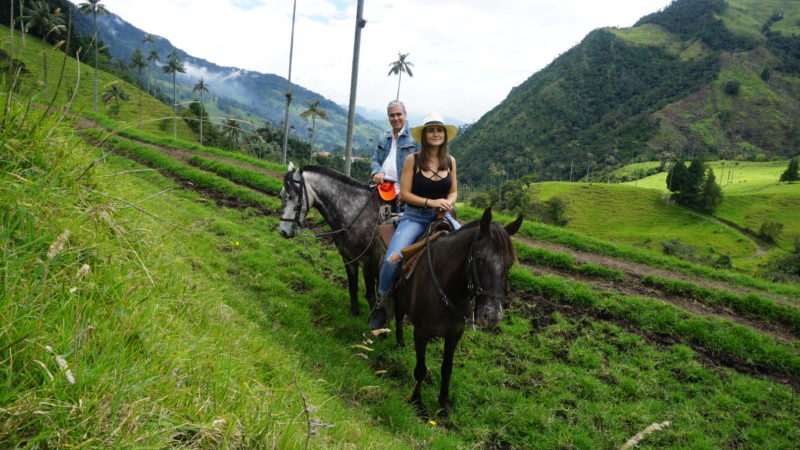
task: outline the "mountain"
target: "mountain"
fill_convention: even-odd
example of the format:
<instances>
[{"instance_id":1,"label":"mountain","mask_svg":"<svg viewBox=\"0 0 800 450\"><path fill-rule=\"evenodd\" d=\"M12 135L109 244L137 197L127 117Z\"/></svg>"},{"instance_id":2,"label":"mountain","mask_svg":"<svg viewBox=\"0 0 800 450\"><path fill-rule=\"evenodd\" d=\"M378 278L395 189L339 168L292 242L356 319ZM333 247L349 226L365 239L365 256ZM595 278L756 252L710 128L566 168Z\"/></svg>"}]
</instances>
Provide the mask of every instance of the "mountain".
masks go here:
<instances>
[{"instance_id":1,"label":"mountain","mask_svg":"<svg viewBox=\"0 0 800 450\"><path fill-rule=\"evenodd\" d=\"M212 117L219 116L216 121L222 121L224 117L232 116L251 122L255 126L261 126L264 120L270 121L274 127L280 127L284 119L287 81L284 77L231 67L223 67L201 58L197 58L174 46L166 38L155 36L155 43L142 43L146 33L113 13L97 17L99 40L108 45L112 58L128 62L134 50L139 49L145 56L152 50L156 50L163 61L170 52L176 51L186 68L186 73L178 75L177 80L179 85L178 102L189 102L197 96L190 90L201 77L208 84L210 93L206 107ZM313 102L320 101L320 107L328 113L328 120L317 120L314 135L315 147L332 152L343 151L346 137L347 110L317 93L293 83L289 124L295 128L292 134L307 139L310 123L298 116ZM371 153L371 141L383 131L381 127L358 115L354 131L354 153ZM81 34L91 37L92 31L91 16L77 13L73 17L75 29ZM162 90L171 98L171 76L164 75L159 68L150 73L160 78Z\"/></svg>"},{"instance_id":2,"label":"mountain","mask_svg":"<svg viewBox=\"0 0 800 450\"><path fill-rule=\"evenodd\" d=\"M500 180L534 173L538 180L578 179L599 170L606 171L632 161L674 158L696 154L717 157L760 159L797 154L800 148L800 26L800 2L793 0L762 2L755 0L676 0L663 10L640 19L633 27L625 29L607 28L592 31L578 44L511 91L506 99L468 128L453 144L453 153L459 157L460 174L465 182L484 185Z\"/></svg>"}]
</instances>

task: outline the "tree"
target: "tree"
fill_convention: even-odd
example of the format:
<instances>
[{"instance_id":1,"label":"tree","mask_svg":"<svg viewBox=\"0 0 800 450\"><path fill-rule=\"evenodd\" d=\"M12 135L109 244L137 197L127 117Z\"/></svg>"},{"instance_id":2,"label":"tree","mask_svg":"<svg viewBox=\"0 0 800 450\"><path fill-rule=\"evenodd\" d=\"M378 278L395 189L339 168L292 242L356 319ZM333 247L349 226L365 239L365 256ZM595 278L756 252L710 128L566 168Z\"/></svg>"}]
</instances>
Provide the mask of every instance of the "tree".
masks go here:
<instances>
[{"instance_id":1,"label":"tree","mask_svg":"<svg viewBox=\"0 0 800 450\"><path fill-rule=\"evenodd\" d=\"M114 115L118 114L120 106L119 101L127 101L129 98L126 92L122 88L119 79L106 85L101 97L104 104L108 105L113 102L113 105L109 106L109 111Z\"/></svg>"},{"instance_id":2,"label":"tree","mask_svg":"<svg viewBox=\"0 0 800 450\"><path fill-rule=\"evenodd\" d=\"M160 58L157 51L155 50L151 50L147 56L147 60L149 65L154 65L158 62L160 62ZM150 90L151 86L152 72L151 73L151 77L148 78L148 93L153 94Z\"/></svg>"},{"instance_id":3,"label":"tree","mask_svg":"<svg viewBox=\"0 0 800 450\"><path fill-rule=\"evenodd\" d=\"M722 190L719 184L717 184L714 172L710 167L703 182L700 192L697 205L702 211L712 214L722 201L723 199L723 195Z\"/></svg>"},{"instance_id":4,"label":"tree","mask_svg":"<svg viewBox=\"0 0 800 450\"><path fill-rule=\"evenodd\" d=\"M796 157L791 159L788 165L786 170L781 174L779 181L784 182L800 181L800 175L798 172L798 159L800 159Z\"/></svg>"},{"instance_id":5,"label":"tree","mask_svg":"<svg viewBox=\"0 0 800 450\"><path fill-rule=\"evenodd\" d=\"M154 35L148 33L142 38L142 43L146 44L150 44L151 46L155 43L155 39ZM155 50L151 48L150 55L146 59L149 69L149 66L152 62L151 56L155 53L155 57L158 58L158 54ZM148 79L147 90L150 95L150 80L148 75Z\"/></svg>"},{"instance_id":6,"label":"tree","mask_svg":"<svg viewBox=\"0 0 800 450\"><path fill-rule=\"evenodd\" d=\"M200 118L199 122L200 128L200 144L203 145L203 117L204 109L203 98L204 94L209 92L207 85L202 78L193 86L193 92L200 92Z\"/></svg>"},{"instance_id":7,"label":"tree","mask_svg":"<svg viewBox=\"0 0 800 450\"><path fill-rule=\"evenodd\" d=\"M238 145L239 139L241 136L243 131L240 122L232 118L228 118L224 125L223 136L227 138L229 147L231 149L235 149Z\"/></svg>"},{"instance_id":8,"label":"tree","mask_svg":"<svg viewBox=\"0 0 800 450\"><path fill-rule=\"evenodd\" d=\"M100 0L88 0L88 2L79 4L79 8L80 12L87 14L91 12L93 17L93 32L94 54L94 110L97 111L98 105L98 47L97 24L97 15L104 15L110 13L103 4L99 3Z\"/></svg>"},{"instance_id":9,"label":"tree","mask_svg":"<svg viewBox=\"0 0 800 450\"><path fill-rule=\"evenodd\" d=\"M28 21L26 28L31 29L46 42L50 42L51 35L57 37L66 29L64 20L61 16L61 9L57 8L51 12L49 4L44 1L35 1L29 9L29 15L20 18ZM48 97L48 81L47 58L47 50L41 52L43 59L43 80L45 91L45 97Z\"/></svg>"},{"instance_id":10,"label":"tree","mask_svg":"<svg viewBox=\"0 0 800 450\"><path fill-rule=\"evenodd\" d=\"M143 70L149 66L149 63L140 51L141 50L135 49L131 56L130 67L136 69L138 74L140 86L143 84ZM141 121L142 110L141 93L142 95L141 89L139 89L138 98L139 118Z\"/></svg>"},{"instance_id":11,"label":"tree","mask_svg":"<svg viewBox=\"0 0 800 450\"><path fill-rule=\"evenodd\" d=\"M173 138L177 140L177 103L176 80L177 73L185 73L185 69L175 49L168 56L166 64L161 68L165 74L172 74L173 82Z\"/></svg>"},{"instance_id":12,"label":"tree","mask_svg":"<svg viewBox=\"0 0 800 450\"><path fill-rule=\"evenodd\" d=\"M313 152L313 140L315 125L316 117L327 121L328 116L326 111L320 108L320 101L318 100L309 104L309 108L307 110L300 114L300 117L307 120L311 117L312 125L310 131L310 137L309 139L312 152Z\"/></svg>"},{"instance_id":13,"label":"tree","mask_svg":"<svg viewBox=\"0 0 800 450\"><path fill-rule=\"evenodd\" d=\"M296 7L297 1L294 0L293 5L292 22L290 42L289 61L287 84L287 91L285 95L286 101L285 115L283 123L283 132L284 136L283 145L283 153L282 164L286 164L288 143L289 112L292 99L291 88L291 80L293 56L293 51L294 35L296 15Z\"/></svg>"},{"instance_id":14,"label":"tree","mask_svg":"<svg viewBox=\"0 0 800 450\"><path fill-rule=\"evenodd\" d=\"M394 75L398 75L398 85L396 99L400 100L399 99L400 84L402 76L402 73L407 73L409 77L413 77L413 72L412 74L411 68L414 64L406 60L410 53L405 53L405 54L398 52L398 60L390 63L390 70L387 76Z\"/></svg>"},{"instance_id":15,"label":"tree","mask_svg":"<svg viewBox=\"0 0 800 450\"><path fill-rule=\"evenodd\" d=\"M676 161L668 173L666 180L667 187L670 192L675 193L682 191L684 189L687 169L683 161Z\"/></svg>"}]
</instances>

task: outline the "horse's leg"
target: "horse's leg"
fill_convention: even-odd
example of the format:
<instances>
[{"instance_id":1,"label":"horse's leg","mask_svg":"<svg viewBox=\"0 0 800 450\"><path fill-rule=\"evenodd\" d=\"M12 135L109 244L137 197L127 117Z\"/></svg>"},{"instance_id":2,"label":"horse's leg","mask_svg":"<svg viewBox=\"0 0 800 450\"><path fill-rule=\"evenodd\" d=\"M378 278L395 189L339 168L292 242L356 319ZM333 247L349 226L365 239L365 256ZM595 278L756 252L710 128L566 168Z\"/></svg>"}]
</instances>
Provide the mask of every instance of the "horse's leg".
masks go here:
<instances>
[{"instance_id":1,"label":"horse's leg","mask_svg":"<svg viewBox=\"0 0 800 450\"><path fill-rule=\"evenodd\" d=\"M358 270L359 266L358 263L345 264L347 276L350 300L350 310L352 315L357 316L360 314L360 309L358 301Z\"/></svg>"},{"instance_id":2,"label":"horse's leg","mask_svg":"<svg viewBox=\"0 0 800 450\"><path fill-rule=\"evenodd\" d=\"M373 261L369 261L362 266L363 275L365 284L366 296L370 310L371 310L375 303L376 297L377 271L376 272L377 267L370 263Z\"/></svg>"},{"instance_id":3,"label":"horse's leg","mask_svg":"<svg viewBox=\"0 0 800 450\"><path fill-rule=\"evenodd\" d=\"M426 348L430 338L422 332L420 327L414 326L414 335L416 358L416 365L414 371L414 376L416 383L411 399L412 402L422 409L421 392L422 384L427 374L427 369L425 361Z\"/></svg>"},{"instance_id":4,"label":"horse's leg","mask_svg":"<svg viewBox=\"0 0 800 450\"><path fill-rule=\"evenodd\" d=\"M398 346L402 348L405 347L404 336L403 324L404 318L404 311L400 304L401 299L396 296L395 299L395 312L396 334L396 339Z\"/></svg>"},{"instance_id":5,"label":"horse's leg","mask_svg":"<svg viewBox=\"0 0 800 450\"><path fill-rule=\"evenodd\" d=\"M449 398L449 385L451 377L455 350L460 339L464 331L445 337L443 359L441 369L441 384L439 398L439 403L442 409L440 413L444 416L449 415L451 408Z\"/></svg>"}]
</instances>

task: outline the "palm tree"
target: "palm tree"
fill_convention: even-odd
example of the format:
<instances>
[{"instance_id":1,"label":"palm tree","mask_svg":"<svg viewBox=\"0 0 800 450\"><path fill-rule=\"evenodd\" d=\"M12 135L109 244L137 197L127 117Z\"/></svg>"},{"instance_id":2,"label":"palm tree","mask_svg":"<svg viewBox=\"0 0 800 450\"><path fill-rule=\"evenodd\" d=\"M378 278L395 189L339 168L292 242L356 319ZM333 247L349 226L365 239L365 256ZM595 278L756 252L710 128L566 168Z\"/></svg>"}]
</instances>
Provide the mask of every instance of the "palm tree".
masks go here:
<instances>
[{"instance_id":1,"label":"palm tree","mask_svg":"<svg viewBox=\"0 0 800 450\"><path fill-rule=\"evenodd\" d=\"M155 39L154 35L148 33L143 37L142 42L145 44L150 44L151 46L155 43ZM150 85L149 80L149 76L148 79L148 83L147 88L149 94L150 92L149 87ZM148 61L148 67L150 62L152 62L149 57L145 59ZM155 51L151 49L151 54Z\"/></svg>"},{"instance_id":2,"label":"palm tree","mask_svg":"<svg viewBox=\"0 0 800 450\"><path fill-rule=\"evenodd\" d=\"M223 136L227 137L230 149L235 149L243 130L242 129L240 122L232 118L228 118L224 125L224 129L222 133Z\"/></svg>"},{"instance_id":3,"label":"palm tree","mask_svg":"<svg viewBox=\"0 0 800 450\"><path fill-rule=\"evenodd\" d=\"M91 12L93 16L93 32L94 54L94 110L97 111L98 105L98 82L97 78L98 74L98 51L97 44L98 46L97 27L97 14L102 15L110 13L103 4L99 3L100 0L88 0L88 3L80 3L79 8L80 12L87 14Z\"/></svg>"},{"instance_id":4,"label":"palm tree","mask_svg":"<svg viewBox=\"0 0 800 450\"><path fill-rule=\"evenodd\" d=\"M119 101L127 101L129 98L122 88L118 79L106 85L106 89L102 93L102 102L107 105L113 101L114 105L108 109L114 114L119 113Z\"/></svg>"},{"instance_id":5,"label":"palm tree","mask_svg":"<svg viewBox=\"0 0 800 450\"><path fill-rule=\"evenodd\" d=\"M315 125L316 117L327 121L328 117L326 111L320 108L320 101L318 100L309 104L309 108L307 110L300 114L300 117L307 120L311 117L312 123L310 130L310 147L313 154L313 140Z\"/></svg>"},{"instance_id":6,"label":"palm tree","mask_svg":"<svg viewBox=\"0 0 800 450\"><path fill-rule=\"evenodd\" d=\"M399 59L389 64L391 69L387 75L398 75L398 83L397 94L396 99L400 100L399 99L400 84L402 76L402 73L407 73L409 77L413 77L413 72L412 74L411 68L414 64L406 60L410 53L405 53L405 54L398 52Z\"/></svg>"},{"instance_id":7,"label":"palm tree","mask_svg":"<svg viewBox=\"0 0 800 450\"><path fill-rule=\"evenodd\" d=\"M209 92L207 85L202 78L193 86L193 92L200 92L200 144L203 145L203 116L205 111L204 106L203 98L204 94Z\"/></svg>"},{"instance_id":8,"label":"palm tree","mask_svg":"<svg viewBox=\"0 0 800 450\"><path fill-rule=\"evenodd\" d=\"M351 72L351 82L346 135L344 173L349 177L351 172L353 138L353 130L355 123L355 108L358 74L360 52L361 30L366 24L366 20L363 19L364 0L358 0L357 4L355 30L354 43L353 62Z\"/></svg>"},{"instance_id":9,"label":"palm tree","mask_svg":"<svg viewBox=\"0 0 800 450\"><path fill-rule=\"evenodd\" d=\"M182 64L176 50L173 50L168 56L166 64L161 68L165 74L172 74L173 80L173 138L177 140L177 108L176 85L176 75L178 72L185 73L185 68Z\"/></svg>"},{"instance_id":10,"label":"palm tree","mask_svg":"<svg viewBox=\"0 0 800 450\"><path fill-rule=\"evenodd\" d=\"M60 8L57 8L51 13L49 4L41 0L33 3L29 10L29 15L22 17L28 22L26 26L27 30L33 29L45 42L49 42L50 36L59 36L65 29L65 24L64 20L61 16ZM41 52L43 59L43 79L45 90L45 97L48 97L47 68L47 50Z\"/></svg>"},{"instance_id":11,"label":"palm tree","mask_svg":"<svg viewBox=\"0 0 800 450\"><path fill-rule=\"evenodd\" d=\"M151 65L155 65L156 62L160 62L160 58L157 51L155 50L151 50L147 57L148 64ZM150 92L152 78L152 71L151 73L151 77L148 78L148 93L152 95L152 92Z\"/></svg>"},{"instance_id":12,"label":"palm tree","mask_svg":"<svg viewBox=\"0 0 800 450\"><path fill-rule=\"evenodd\" d=\"M289 65L287 83L287 91L285 95L286 100L285 117L283 123L284 123L283 130L284 134L283 141L283 151L282 164L286 164L288 144L288 137L289 115L290 105L292 100L291 87L291 75L292 71L293 49L294 35L296 12L296 0L294 0L293 5L292 23L290 43L289 61Z\"/></svg>"},{"instance_id":13,"label":"palm tree","mask_svg":"<svg viewBox=\"0 0 800 450\"><path fill-rule=\"evenodd\" d=\"M143 82L143 69L149 66L149 65L146 59L140 51L141 50L136 49L131 56L130 67L136 69L138 74L140 86ZM141 107L141 89L139 89L138 97L139 115L140 121L141 119L142 112Z\"/></svg>"}]
</instances>

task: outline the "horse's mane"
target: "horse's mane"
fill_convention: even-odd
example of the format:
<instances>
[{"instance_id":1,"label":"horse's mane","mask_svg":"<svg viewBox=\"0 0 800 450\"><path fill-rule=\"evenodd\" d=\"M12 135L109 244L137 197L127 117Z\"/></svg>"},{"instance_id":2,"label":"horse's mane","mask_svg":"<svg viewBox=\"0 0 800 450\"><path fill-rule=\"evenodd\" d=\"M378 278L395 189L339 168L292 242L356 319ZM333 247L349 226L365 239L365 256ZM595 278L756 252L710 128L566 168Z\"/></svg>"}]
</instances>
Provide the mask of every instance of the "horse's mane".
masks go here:
<instances>
[{"instance_id":1,"label":"horse's mane","mask_svg":"<svg viewBox=\"0 0 800 450\"><path fill-rule=\"evenodd\" d=\"M489 227L489 236L491 241L497 245L503 253L509 255L516 261L517 261L516 251L512 244L510 237L502 225L495 223L491 223ZM448 235L447 238L455 238L472 229L480 227L480 219L478 219L465 224L458 230Z\"/></svg>"},{"instance_id":2,"label":"horse's mane","mask_svg":"<svg viewBox=\"0 0 800 450\"><path fill-rule=\"evenodd\" d=\"M354 187L366 190L370 189L369 185L360 182L335 170L325 167L313 165L305 165L301 167L301 172L311 172L332 178L344 184Z\"/></svg>"}]
</instances>

